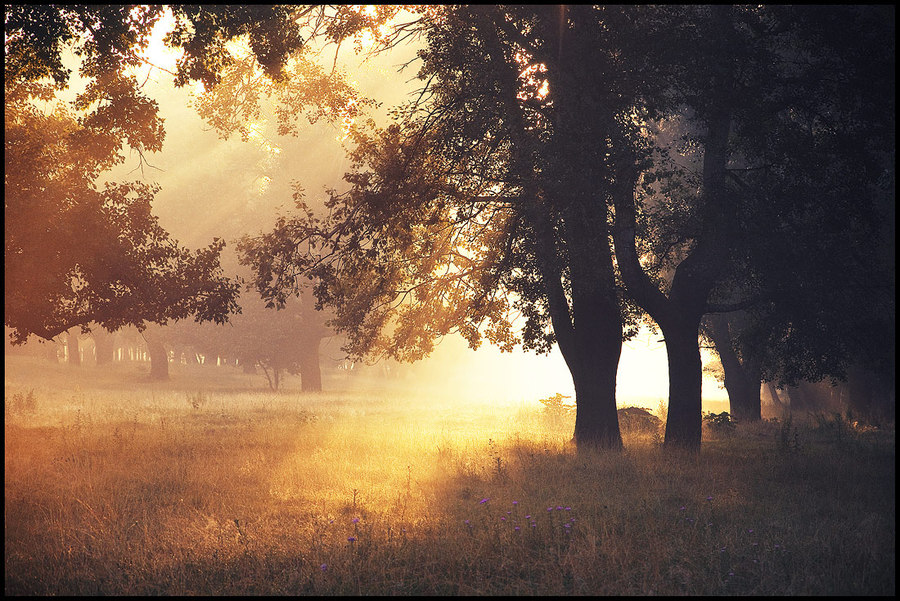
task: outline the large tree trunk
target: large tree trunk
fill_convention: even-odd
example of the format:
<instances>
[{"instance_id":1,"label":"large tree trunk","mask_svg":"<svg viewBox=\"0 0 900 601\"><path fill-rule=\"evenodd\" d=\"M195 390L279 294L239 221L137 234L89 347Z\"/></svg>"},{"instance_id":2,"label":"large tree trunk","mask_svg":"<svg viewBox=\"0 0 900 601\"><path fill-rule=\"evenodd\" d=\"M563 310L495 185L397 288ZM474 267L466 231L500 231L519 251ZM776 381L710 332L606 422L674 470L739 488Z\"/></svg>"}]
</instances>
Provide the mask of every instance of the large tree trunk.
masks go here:
<instances>
[{"instance_id":1,"label":"large tree trunk","mask_svg":"<svg viewBox=\"0 0 900 601\"><path fill-rule=\"evenodd\" d=\"M714 343L721 360L724 372L724 383L729 397L731 414L738 421L761 421L761 382L759 365L758 361L748 361L742 362L734 350L733 341L730 332L730 326L731 320L723 314L712 314L707 317L707 332Z\"/></svg>"},{"instance_id":2,"label":"large tree trunk","mask_svg":"<svg viewBox=\"0 0 900 601\"><path fill-rule=\"evenodd\" d=\"M95 345L96 365L102 365L112 363L114 352L114 335L106 330L99 327L93 328L92 335Z\"/></svg>"},{"instance_id":3,"label":"large tree trunk","mask_svg":"<svg viewBox=\"0 0 900 601\"><path fill-rule=\"evenodd\" d=\"M169 378L168 357L168 353L162 343L154 337L146 338L151 362L150 379L155 380L166 380Z\"/></svg>"},{"instance_id":4,"label":"large tree trunk","mask_svg":"<svg viewBox=\"0 0 900 601\"><path fill-rule=\"evenodd\" d=\"M322 381L319 357L319 350L321 338L317 337L305 337L301 336L299 342L300 346L299 353L299 367L301 379L301 390L304 392L322 392Z\"/></svg>"},{"instance_id":5,"label":"large tree trunk","mask_svg":"<svg viewBox=\"0 0 900 601\"><path fill-rule=\"evenodd\" d=\"M78 338L78 328L70 328L67 333L67 360L70 366L80 366L81 362Z\"/></svg>"},{"instance_id":6,"label":"large tree trunk","mask_svg":"<svg viewBox=\"0 0 900 601\"><path fill-rule=\"evenodd\" d=\"M606 329L611 330L611 334L601 335L597 332L603 329L603 316L598 313L596 324L586 332L582 330L578 332L574 346L565 357L571 372L576 395L576 419L574 433L574 440L578 448L596 448L618 450L623 446L619 425L616 403L616 378L621 349L621 325L618 314L606 316ZM586 328L582 321L581 328Z\"/></svg>"},{"instance_id":7,"label":"large tree trunk","mask_svg":"<svg viewBox=\"0 0 900 601\"><path fill-rule=\"evenodd\" d=\"M664 446L668 448L678 448L693 451L699 451L701 442L702 406L701 394L702 380L702 366L699 343L699 319L673 320L660 325L665 340L668 364L669 388L669 397Z\"/></svg>"}]
</instances>

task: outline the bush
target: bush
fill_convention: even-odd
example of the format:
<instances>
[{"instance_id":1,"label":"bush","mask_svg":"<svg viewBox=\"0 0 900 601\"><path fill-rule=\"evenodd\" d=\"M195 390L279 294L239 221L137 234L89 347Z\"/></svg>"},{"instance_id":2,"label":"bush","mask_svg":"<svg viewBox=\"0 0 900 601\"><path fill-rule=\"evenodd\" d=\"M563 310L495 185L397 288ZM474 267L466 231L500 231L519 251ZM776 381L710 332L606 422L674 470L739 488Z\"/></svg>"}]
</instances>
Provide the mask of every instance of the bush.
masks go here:
<instances>
[{"instance_id":1,"label":"bush","mask_svg":"<svg viewBox=\"0 0 900 601\"><path fill-rule=\"evenodd\" d=\"M662 420L658 417L654 415L646 409L639 407L625 407L618 410L618 416L620 428L623 433L655 434L659 432L662 425Z\"/></svg>"},{"instance_id":2,"label":"bush","mask_svg":"<svg viewBox=\"0 0 900 601\"><path fill-rule=\"evenodd\" d=\"M735 427L735 423L730 415L726 410L718 414L710 412L703 416L703 420L711 432L719 435L728 436L734 433Z\"/></svg>"}]
</instances>

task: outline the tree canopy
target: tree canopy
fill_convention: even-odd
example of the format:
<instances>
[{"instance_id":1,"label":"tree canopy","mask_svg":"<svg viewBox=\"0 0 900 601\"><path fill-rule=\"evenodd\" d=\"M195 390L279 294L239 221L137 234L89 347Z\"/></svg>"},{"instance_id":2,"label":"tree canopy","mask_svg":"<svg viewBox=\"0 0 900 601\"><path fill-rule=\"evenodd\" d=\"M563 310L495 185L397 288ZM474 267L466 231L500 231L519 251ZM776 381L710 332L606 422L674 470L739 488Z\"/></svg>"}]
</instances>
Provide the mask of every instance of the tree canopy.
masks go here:
<instances>
[{"instance_id":1,"label":"tree canopy","mask_svg":"<svg viewBox=\"0 0 900 601\"><path fill-rule=\"evenodd\" d=\"M187 317L220 321L236 309L237 284L224 277L217 261L224 242L215 239L207 248L192 252L173 242L151 214L150 205L156 189L140 182L97 184L99 175L124 160L123 149L137 151L143 165L144 153L161 149L165 132L155 101L144 94L132 68L147 61L142 52L166 7L122 5L10 5L5 9L5 321L19 342L32 333L48 339L73 326L96 322L110 329ZM184 49L175 82L180 85L195 79L213 87L221 69L232 61L226 42L246 34L259 63L276 78L287 56L303 44L296 25L288 17L289 7L173 7L176 27L166 40L170 46ZM83 86L69 106L56 101L56 93L69 87L73 75L63 59L70 48L78 60Z\"/></svg>"}]
</instances>

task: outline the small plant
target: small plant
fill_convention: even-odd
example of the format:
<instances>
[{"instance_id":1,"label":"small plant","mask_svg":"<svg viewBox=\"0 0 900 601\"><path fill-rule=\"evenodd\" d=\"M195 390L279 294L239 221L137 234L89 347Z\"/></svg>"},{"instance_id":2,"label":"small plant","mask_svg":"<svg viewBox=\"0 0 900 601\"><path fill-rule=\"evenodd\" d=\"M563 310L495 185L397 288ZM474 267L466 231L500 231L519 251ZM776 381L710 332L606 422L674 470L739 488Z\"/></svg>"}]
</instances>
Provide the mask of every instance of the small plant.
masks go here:
<instances>
[{"instance_id":1,"label":"small plant","mask_svg":"<svg viewBox=\"0 0 900 601\"><path fill-rule=\"evenodd\" d=\"M202 390L193 395L188 393L187 399L189 403L193 410L200 410L209 400Z\"/></svg>"},{"instance_id":2,"label":"small plant","mask_svg":"<svg viewBox=\"0 0 900 601\"><path fill-rule=\"evenodd\" d=\"M830 416L818 413L814 414L814 418L816 422L816 430L839 444L846 438L848 427L847 423L839 412L835 412Z\"/></svg>"},{"instance_id":3,"label":"small plant","mask_svg":"<svg viewBox=\"0 0 900 601\"><path fill-rule=\"evenodd\" d=\"M37 401L33 389L25 393L14 393L7 408L10 413L17 414L32 414L36 412L37 408Z\"/></svg>"},{"instance_id":4,"label":"small plant","mask_svg":"<svg viewBox=\"0 0 900 601\"><path fill-rule=\"evenodd\" d=\"M735 423L730 414L726 411L717 414L710 412L704 415L703 419L711 431L717 434L727 436L733 434L735 429Z\"/></svg>"},{"instance_id":5,"label":"small plant","mask_svg":"<svg viewBox=\"0 0 900 601\"><path fill-rule=\"evenodd\" d=\"M576 408L575 404L566 403L564 400L572 397L557 393L550 397L538 400L543 404L545 414L554 417L566 417L574 414Z\"/></svg>"},{"instance_id":6,"label":"small plant","mask_svg":"<svg viewBox=\"0 0 900 601\"><path fill-rule=\"evenodd\" d=\"M779 432L777 447L779 452L789 454L798 454L802 449L802 445L798 429L792 425L792 418L789 414L781 425Z\"/></svg>"}]
</instances>

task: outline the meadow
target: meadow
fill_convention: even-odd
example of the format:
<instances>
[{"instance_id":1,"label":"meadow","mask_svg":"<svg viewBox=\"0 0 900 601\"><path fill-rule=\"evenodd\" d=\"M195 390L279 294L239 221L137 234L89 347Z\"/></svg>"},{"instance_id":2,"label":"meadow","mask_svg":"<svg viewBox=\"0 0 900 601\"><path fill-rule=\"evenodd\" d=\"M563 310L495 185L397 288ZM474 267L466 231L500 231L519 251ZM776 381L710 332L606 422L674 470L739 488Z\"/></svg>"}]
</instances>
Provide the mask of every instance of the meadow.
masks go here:
<instances>
[{"instance_id":1,"label":"meadow","mask_svg":"<svg viewBox=\"0 0 900 601\"><path fill-rule=\"evenodd\" d=\"M570 445L572 418L526 398L518 405L497 405L454 396L453 383L413 391L401 383L326 379L326 393L268 392L261 378L221 369L173 370L169 383L150 383L135 366L70 368L27 357L5 357L5 595L240 595L244 594L523 595L671 595L694 594L787 595L895 595L895 441L893 429L864 430L839 415L792 419L706 431L700 456L664 454L658 433L624 432L626 450L620 454L578 452Z\"/></svg>"}]
</instances>

